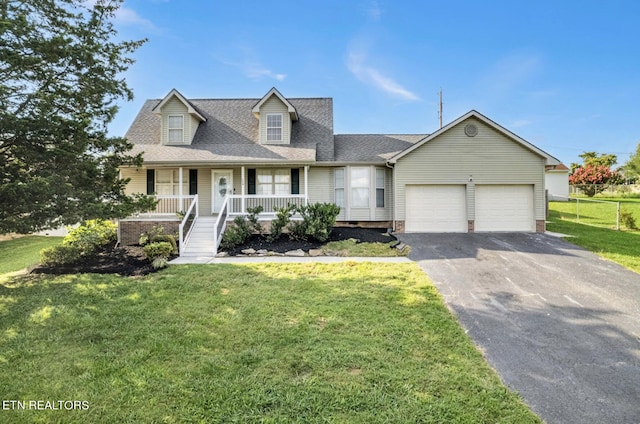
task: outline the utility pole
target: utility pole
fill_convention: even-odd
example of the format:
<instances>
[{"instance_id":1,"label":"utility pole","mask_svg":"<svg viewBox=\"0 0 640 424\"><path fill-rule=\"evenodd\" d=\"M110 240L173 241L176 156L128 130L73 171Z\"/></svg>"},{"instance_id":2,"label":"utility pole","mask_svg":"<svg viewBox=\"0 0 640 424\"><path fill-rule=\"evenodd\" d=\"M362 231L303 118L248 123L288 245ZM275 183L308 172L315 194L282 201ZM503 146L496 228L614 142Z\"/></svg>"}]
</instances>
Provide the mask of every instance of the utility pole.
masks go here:
<instances>
[{"instance_id":1,"label":"utility pole","mask_svg":"<svg viewBox=\"0 0 640 424\"><path fill-rule=\"evenodd\" d=\"M443 115L443 110L442 93L442 89L440 89L439 94L439 120L440 128L442 128L443 124L442 125Z\"/></svg>"}]
</instances>

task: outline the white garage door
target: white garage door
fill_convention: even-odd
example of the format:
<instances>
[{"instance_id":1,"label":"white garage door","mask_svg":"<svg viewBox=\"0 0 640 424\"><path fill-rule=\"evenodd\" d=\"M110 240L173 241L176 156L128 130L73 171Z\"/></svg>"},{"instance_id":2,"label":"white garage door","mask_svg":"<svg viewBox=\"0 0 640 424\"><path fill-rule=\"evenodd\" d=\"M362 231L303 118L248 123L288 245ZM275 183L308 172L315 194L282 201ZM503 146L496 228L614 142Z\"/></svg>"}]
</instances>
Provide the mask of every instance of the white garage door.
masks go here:
<instances>
[{"instance_id":1,"label":"white garage door","mask_svg":"<svg viewBox=\"0 0 640 424\"><path fill-rule=\"evenodd\" d=\"M476 207L476 216L474 228L476 232L503 231L518 231L531 232L535 231L534 204L534 194L532 185L477 185L475 189Z\"/></svg>"},{"instance_id":2,"label":"white garage door","mask_svg":"<svg viewBox=\"0 0 640 424\"><path fill-rule=\"evenodd\" d=\"M467 232L466 195L466 189L464 185L406 185L406 211L405 232Z\"/></svg>"}]
</instances>

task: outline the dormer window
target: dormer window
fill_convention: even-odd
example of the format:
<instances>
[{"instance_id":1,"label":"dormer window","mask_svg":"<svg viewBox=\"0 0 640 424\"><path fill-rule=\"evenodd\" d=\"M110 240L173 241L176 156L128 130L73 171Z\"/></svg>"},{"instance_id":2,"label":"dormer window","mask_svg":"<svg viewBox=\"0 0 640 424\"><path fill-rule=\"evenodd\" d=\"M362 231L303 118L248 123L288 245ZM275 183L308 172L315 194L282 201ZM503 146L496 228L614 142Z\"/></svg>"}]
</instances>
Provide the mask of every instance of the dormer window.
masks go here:
<instances>
[{"instance_id":1,"label":"dormer window","mask_svg":"<svg viewBox=\"0 0 640 424\"><path fill-rule=\"evenodd\" d=\"M184 115L168 115L168 143L184 143Z\"/></svg>"},{"instance_id":2,"label":"dormer window","mask_svg":"<svg viewBox=\"0 0 640 424\"><path fill-rule=\"evenodd\" d=\"M282 142L282 114L267 114L267 142Z\"/></svg>"}]
</instances>

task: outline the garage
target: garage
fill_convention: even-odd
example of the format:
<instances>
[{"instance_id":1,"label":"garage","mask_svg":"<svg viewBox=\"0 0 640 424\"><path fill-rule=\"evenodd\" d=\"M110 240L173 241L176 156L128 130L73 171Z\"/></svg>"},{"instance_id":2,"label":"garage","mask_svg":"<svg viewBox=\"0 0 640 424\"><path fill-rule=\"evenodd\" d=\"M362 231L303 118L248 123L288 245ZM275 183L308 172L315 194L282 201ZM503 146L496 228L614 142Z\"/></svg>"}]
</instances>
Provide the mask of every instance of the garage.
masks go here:
<instances>
[{"instance_id":1,"label":"garage","mask_svg":"<svg viewBox=\"0 0 640 424\"><path fill-rule=\"evenodd\" d=\"M534 195L533 185L476 185L475 189L476 207L475 232L503 231L526 232L535 232Z\"/></svg>"},{"instance_id":2,"label":"garage","mask_svg":"<svg viewBox=\"0 0 640 424\"><path fill-rule=\"evenodd\" d=\"M466 197L466 187L462 185L406 185L406 213L405 232L467 232Z\"/></svg>"}]
</instances>

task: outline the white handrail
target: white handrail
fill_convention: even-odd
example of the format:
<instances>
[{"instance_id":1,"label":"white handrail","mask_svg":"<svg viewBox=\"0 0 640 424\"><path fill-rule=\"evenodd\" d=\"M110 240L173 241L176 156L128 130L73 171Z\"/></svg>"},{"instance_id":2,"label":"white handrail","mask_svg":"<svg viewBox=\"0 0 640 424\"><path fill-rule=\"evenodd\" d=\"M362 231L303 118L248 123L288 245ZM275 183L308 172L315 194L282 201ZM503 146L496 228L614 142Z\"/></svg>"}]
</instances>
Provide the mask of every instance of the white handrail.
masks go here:
<instances>
[{"instance_id":1,"label":"white handrail","mask_svg":"<svg viewBox=\"0 0 640 424\"><path fill-rule=\"evenodd\" d=\"M190 235L195 223L199 216L198 209L198 196L197 194L193 196L193 199L182 220L179 226L179 254L181 255L185 246L184 246ZM186 236L184 234L184 227L186 224L191 213L195 207L195 215L194 220L188 230Z\"/></svg>"},{"instance_id":2,"label":"white handrail","mask_svg":"<svg viewBox=\"0 0 640 424\"><path fill-rule=\"evenodd\" d=\"M214 256L217 254L217 250L220 244L222 235L226 227L226 223L228 215L228 208L230 196L226 196L224 201L221 207L217 218L215 223L214 230Z\"/></svg>"}]
</instances>

